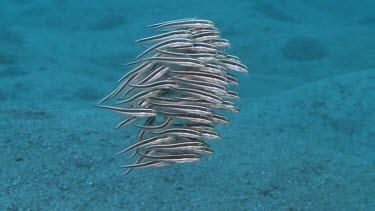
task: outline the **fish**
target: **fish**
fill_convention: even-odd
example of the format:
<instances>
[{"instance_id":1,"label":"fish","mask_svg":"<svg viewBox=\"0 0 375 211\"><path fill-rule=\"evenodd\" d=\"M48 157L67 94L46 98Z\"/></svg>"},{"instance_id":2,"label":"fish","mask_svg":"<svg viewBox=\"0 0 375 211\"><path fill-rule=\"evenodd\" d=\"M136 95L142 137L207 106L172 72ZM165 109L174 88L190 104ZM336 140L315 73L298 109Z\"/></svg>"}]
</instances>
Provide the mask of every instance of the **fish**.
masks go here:
<instances>
[{"instance_id":1,"label":"fish","mask_svg":"<svg viewBox=\"0 0 375 211\"><path fill-rule=\"evenodd\" d=\"M197 131L199 131L202 135L202 138L212 139L216 140L221 138L220 134L214 131L209 130L205 130L201 129Z\"/></svg>"},{"instance_id":2,"label":"fish","mask_svg":"<svg viewBox=\"0 0 375 211\"><path fill-rule=\"evenodd\" d=\"M227 124L229 123L229 119L224 116L216 114L212 114L212 121L215 123L223 124Z\"/></svg>"},{"instance_id":3,"label":"fish","mask_svg":"<svg viewBox=\"0 0 375 211\"><path fill-rule=\"evenodd\" d=\"M126 175L132 171L133 169L138 168L152 167L156 167L165 166L169 164L170 163L155 161L147 161L143 163L140 163L147 158L143 157L139 157L135 163L131 165L122 166L122 168L128 168L128 170L122 174L125 175ZM150 151L145 152L145 154L149 154L153 153L153 150L148 150ZM137 153L139 152L135 151L134 155L139 154Z\"/></svg>"},{"instance_id":4,"label":"fish","mask_svg":"<svg viewBox=\"0 0 375 211\"><path fill-rule=\"evenodd\" d=\"M230 47L230 42L228 40L224 39L214 39L210 41L210 44L212 44L218 48L221 48Z\"/></svg>"},{"instance_id":5,"label":"fish","mask_svg":"<svg viewBox=\"0 0 375 211\"><path fill-rule=\"evenodd\" d=\"M178 88L179 86L176 81L172 80L165 80L161 81L157 81L152 83L146 84L130 84L128 85L134 88L145 88L162 89L167 89L173 87Z\"/></svg>"},{"instance_id":6,"label":"fish","mask_svg":"<svg viewBox=\"0 0 375 211\"><path fill-rule=\"evenodd\" d=\"M144 140L144 138L149 132L148 130L140 129L138 132L137 139L137 143L143 140ZM145 121L144 125L148 126L153 124L156 120L156 117L150 117ZM128 159L131 159L138 154L139 149L135 149L135 151L133 153ZM137 162L141 162L141 159L138 159Z\"/></svg>"},{"instance_id":7,"label":"fish","mask_svg":"<svg viewBox=\"0 0 375 211\"><path fill-rule=\"evenodd\" d=\"M136 42L154 41L163 40L167 40L177 38L191 38L192 34L193 33L189 30L176 30L172 31L169 31L165 33L149 37L136 40Z\"/></svg>"},{"instance_id":8,"label":"fish","mask_svg":"<svg viewBox=\"0 0 375 211\"><path fill-rule=\"evenodd\" d=\"M201 142L197 142L195 141L193 142L184 142L176 143L162 144L154 145L146 147L145 146L145 150L155 150L160 151L160 149L175 149L173 150L179 149L188 150L190 146L191 147L203 147L208 145Z\"/></svg>"},{"instance_id":9,"label":"fish","mask_svg":"<svg viewBox=\"0 0 375 211\"><path fill-rule=\"evenodd\" d=\"M141 92L140 92L129 98L128 99L117 102L115 103L118 104L128 103L134 100L141 99L147 99L152 96L154 96L159 92L161 91L158 89L147 89L149 90L145 90Z\"/></svg>"},{"instance_id":10,"label":"fish","mask_svg":"<svg viewBox=\"0 0 375 211\"><path fill-rule=\"evenodd\" d=\"M169 65L175 65L187 67L195 67L200 68L205 67L205 62L201 60L192 58L176 57L151 57L146 59L135 61L127 64L129 65L147 61L156 62Z\"/></svg>"},{"instance_id":11,"label":"fish","mask_svg":"<svg viewBox=\"0 0 375 211\"><path fill-rule=\"evenodd\" d=\"M176 80L190 85L208 91L218 94L222 94L223 95L227 93L227 89L226 87L219 84L213 82L209 82L196 80L185 78L172 76L172 78Z\"/></svg>"},{"instance_id":12,"label":"fish","mask_svg":"<svg viewBox=\"0 0 375 211\"><path fill-rule=\"evenodd\" d=\"M202 136L202 134L198 131L190 129L182 128L170 128L160 131L154 131L153 133L161 135L174 135L184 137L194 138L198 138Z\"/></svg>"},{"instance_id":13,"label":"fish","mask_svg":"<svg viewBox=\"0 0 375 211\"><path fill-rule=\"evenodd\" d=\"M175 90L180 91L180 92L189 94L193 95L210 102L215 103L220 103L224 100L222 98L218 97L218 96L205 91L188 88L172 88Z\"/></svg>"},{"instance_id":14,"label":"fish","mask_svg":"<svg viewBox=\"0 0 375 211\"><path fill-rule=\"evenodd\" d=\"M169 141L173 140L173 137L169 136L165 137L161 136L154 136L140 141L125 149L115 154L120 154L125 153L131 150L139 148L145 146L149 145L154 144L165 142L169 142Z\"/></svg>"},{"instance_id":15,"label":"fish","mask_svg":"<svg viewBox=\"0 0 375 211\"><path fill-rule=\"evenodd\" d=\"M130 81L130 83L137 80L136 85L140 85L145 83L152 82L160 78L165 74L168 72L169 68L164 66L161 66L159 67L152 71L153 72L149 74L143 78L138 81L137 78L134 79ZM134 90L134 87L130 87L125 93L124 91L123 97L127 95L129 93ZM129 84L128 82L127 84Z\"/></svg>"},{"instance_id":16,"label":"fish","mask_svg":"<svg viewBox=\"0 0 375 211\"><path fill-rule=\"evenodd\" d=\"M98 104L101 104L106 101L113 98L119 94L119 93L125 89L127 85L137 77L140 73L136 73L138 74L134 74L127 79L124 83L119 86L113 91L99 102Z\"/></svg>"},{"instance_id":17,"label":"fish","mask_svg":"<svg viewBox=\"0 0 375 211\"><path fill-rule=\"evenodd\" d=\"M194 18L185 18L181 19L169 21L162 22L153 24L146 26L148 28L153 28L166 24L179 22L184 21L198 20L200 19Z\"/></svg>"},{"instance_id":18,"label":"fish","mask_svg":"<svg viewBox=\"0 0 375 211\"><path fill-rule=\"evenodd\" d=\"M162 129L166 127L169 127L167 126L171 123L172 119L171 117L166 117L163 123L159 125L154 126L142 125L136 125L136 126L145 130L155 130Z\"/></svg>"},{"instance_id":19,"label":"fish","mask_svg":"<svg viewBox=\"0 0 375 211\"><path fill-rule=\"evenodd\" d=\"M154 167L158 167L168 165L168 164L169 163L155 160L149 160L151 161L147 161L142 163L138 163L130 165L122 166L122 168L137 168ZM125 172L124 175L128 174L130 172Z\"/></svg>"},{"instance_id":20,"label":"fish","mask_svg":"<svg viewBox=\"0 0 375 211\"><path fill-rule=\"evenodd\" d=\"M222 38L222 34L212 21L195 18L185 18L157 23L145 26L149 29L158 30L157 34L136 40L136 43L147 43L151 44L132 61L124 64L124 68L130 68L117 82L117 87L99 102L97 107L116 112L125 117L117 124L117 128L135 126L129 130L136 136L134 141L116 154L121 155L127 153L128 162L133 162L133 164L121 166L126 170L123 174L128 174L136 169L167 166L174 164L200 161L204 157L213 153L208 141L221 140L221 135L215 129L218 124L229 124L229 118L225 116L227 112L237 113L241 110L231 100L240 98L240 94L231 88L239 84L237 76L232 72L247 73L248 69L237 56L226 53L225 48L230 46L229 40Z\"/></svg>"},{"instance_id":21,"label":"fish","mask_svg":"<svg viewBox=\"0 0 375 211\"><path fill-rule=\"evenodd\" d=\"M208 53L182 53L178 52L168 51L161 49L156 49L159 53L163 53L163 54L176 56L183 57L190 57L195 58L207 63L204 65L208 65L207 62L209 62L216 61L217 59L215 55L216 54Z\"/></svg>"},{"instance_id":22,"label":"fish","mask_svg":"<svg viewBox=\"0 0 375 211\"><path fill-rule=\"evenodd\" d=\"M194 42L193 45L190 45L177 47L175 48L180 49L182 48L186 50L190 50L196 52L208 52L217 53L219 51L217 47L214 45L209 43L201 42Z\"/></svg>"},{"instance_id":23,"label":"fish","mask_svg":"<svg viewBox=\"0 0 375 211\"><path fill-rule=\"evenodd\" d=\"M152 102L150 102L150 104L156 106L160 106L160 107L174 110L182 112L191 114L204 115L210 115L212 114L212 110L206 107L195 105L189 105L183 104L185 105L173 104L167 104Z\"/></svg>"},{"instance_id":24,"label":"fish","mask_svg":"<svg viewBox=\"0 0 375 211\"><path fill-rule=\"evenodd\" d=\"M191 35L191 39L192 39L197 42L202 42L214 40L218 38L219 38L220 34L220 33L213 31L207 31L209 32L205 32L195 33Z\"/></svg>"},{"instance_id":25,"label":"fish","mask_svg":"<svg viewBox=\"0 0 375 211\"><path fill-rule=\"evenodd\" d=\"M136 119L137 121L137 117L131 116L133 117L129 117L124 120L117 125L116 128L119 128L131 123L135 121Z\"/></svg>"},{"instance_id":26,"label":"fish","mask_svg":"<svg viewBox=\"0 0 375 211\"><path fill-rule=\"evenodd\" d=\"M200 123L211 124L213 121L211 117L209 116L199 115L191 114L181 113L173 112L157 111L160 113L164 115L178 119L182 119L187 120L194 122Z\"/></svg>"},{"instance_id":27,"label":"fish","mask_svg":"<svg viewBox=\"0 0 375 211\"><path fill-rule=\"evenodd\" d=\"M196 19L183 19L178 21L168 22L162 23L150 26L148 27L161 28L165 27L182 28L208 28L213 27L213 23L212 21Z\"/></svg>"},{"instance_id":28,"label":"fish","mask_svg":"<svg viewBox=\"0 0 375 211\"><path fill-rule=\"evenodd\" d=\"M199 154L206 153L211 151L213 150L208 150L206 149L210 149L207 144L200 142L185 142L166 144L161 144L149 146L144 149L149 150L154 150L157 152L172 154L189 153L195 153Z\"/></svg>"},{"instance_id":29,"label":"fish","mask_svg":"<svg viewBox=\"0 0 375 211\"><path fill-rule=\"evenodd\" d=\"M221 59L220 61L222 64L224 66L235 71L244 73L248 73L248 69L247 67L236 60L230 59Z\"/></svg>"},{"instance_id":30,"label":"fish","mask_svg":"<svg viewBox=\"0 0 375 211\"><path fill-rule=\"evenodd\" d=\"M228 78L222 76L217 74L210 73L199 71L174 71L170 70L169 73L184 75L189 77L190 78L197 78L214 83L219 84L223 84L228 85L229 83L229 82Z\"/></svg>"},{"instance_id":31,"label":"fish","mask_svg":"<svg viewBox=\"0 0 375 211\"><path fill-rule=\"evenodd\" d=\"M175 39L170 39L160 42L149 48L135 58L135 60L136 60L149 53L153 50L157 48L176 47L174 48L183 47L188 47L193 46L193 42L191 39L185 38L173 38Z\"/></svg>"},{"instance_id":32,"label":"fish","mask_svg":"<svg viewBox=\"0 0 375 211\"><path fill-rule=\"evenodd\" d=\"M97 107L103 108L111 110L118 112L122 114L130 115L136 117L147 117L156 116L158 112L152 109L134 108L124 108L107 106L103 106L97 105Z\"/></svg>"},{"instance_id":33,"label":"fish","mask_svg":"<svg viewBox=\"0 0 375 211\"><path fill-rule=\"evenodd\" d=\"M231 90L228 90L227 93L226 97L225 95L226 98L239 99L240 97L239 93L236 92Z\"/></svg>"},{"instance_id":34,"label":"fish","mask_svg":"<svg viewBox=\"0 0 375 211\"><path fill-rule=\"evenodd\" d=\"M201 159L201 156L197 154L179 154L173 155L175 154L169 155L147 155L139 153L144 157L149 158L150 158L155 161L172 162L176 163L193 162L197 161Z\"/></svg>"},{"instance_id":35,"label":"fish","mask_svg":"<svg viewBox=\"0 0 375 211\"><path fill-rule=\"evenodd\" d=\"M240 109L233 103L229 101L223 101L223 103L221 104L217 104L216 103L215 108L225 109L224 110L231 112L236 113L240 112Z\"/></svg>"},{"instance_id":36,"label":"fish","mask_svg":"<svg viewBox=\"0 0 375 211\"><path fill-rule=\"evenodd\" d=\"M137 67L135 68L131 71L130 71L118 80L117 83L119 83L130 76L144 70L146 70L152 67L154 64L150 62L145 62L143 63Z\"/></svg>"}]
</instances>

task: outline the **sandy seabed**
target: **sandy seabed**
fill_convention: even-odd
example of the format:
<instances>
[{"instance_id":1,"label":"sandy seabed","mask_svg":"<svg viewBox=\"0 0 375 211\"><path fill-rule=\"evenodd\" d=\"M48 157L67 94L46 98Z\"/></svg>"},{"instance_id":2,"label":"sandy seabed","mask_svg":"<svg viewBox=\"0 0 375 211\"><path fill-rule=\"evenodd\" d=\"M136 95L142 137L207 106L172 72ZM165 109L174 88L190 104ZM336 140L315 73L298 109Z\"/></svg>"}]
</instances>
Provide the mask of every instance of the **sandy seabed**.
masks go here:
<instances>
[{"instance_id":1,"label":"sandy seabed","mask_svg":"<svg viewBox=\"0 0 375 211\"><path fill-rule=\"evenodd\" d=\"M166 0L150 1L67 1L48 1L0 0L0 109L0 210L7 210L375 210L375 14L373 1L367 0L341 2L332 0L322 1L307 0L263 1L204 1L192 0L175 3ZM213 20L221 31L223 37L231 41L232 46L228 51L239 56L250 69L249 76L239 75L240 85L236 89L242 96L236 102L242 111L238 114L229 114L230 125L218 127L223 140L211 143L215 153L196 163L137 170L123 177L121 166L128 163L125 156L113 155L135 141L134 127L115 130L114 126L122 119L118 115L97 109L93 106L115 87L115 83L128 69L120 65L133 60L142 49L134 40L151 35L152 31L144 28L147 24L186 17L198 17Z\"/></svg>"}]
</instances>

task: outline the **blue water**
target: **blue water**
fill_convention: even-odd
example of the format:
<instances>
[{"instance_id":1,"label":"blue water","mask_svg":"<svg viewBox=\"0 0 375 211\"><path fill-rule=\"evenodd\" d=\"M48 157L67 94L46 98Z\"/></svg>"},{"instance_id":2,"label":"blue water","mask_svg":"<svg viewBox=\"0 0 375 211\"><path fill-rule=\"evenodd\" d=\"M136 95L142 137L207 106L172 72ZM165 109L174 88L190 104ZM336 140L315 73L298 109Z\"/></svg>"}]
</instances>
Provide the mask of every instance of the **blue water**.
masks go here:
<instances>
[{"instance_id":1,"label":"blue water","mask_svg":"<svg viewBox=\"0 0 375 211\"><path fill-rule=\"evenodd\" d=\"M43 1L11 0L0 0L0 185L0 210L375 210L375 2L371 0L314 0L200 1L196 0L178 1L156 0L135 1L123 0L99 1L47 0ZM133 143L136 135L135 127L131 126L118 130L113 129L123 117L94 107L97 102L115 88L117 80L129 70L121 65L133 60L145 48L133 41L153 34L154 31L143 27L150 24L187 17L211 19L220 30L223 38L230 40L231 46L227 51L241 58L242 62L249 67L249 75L237 74L240 84L235 89L242 97L234 102L242 109L239 114L227 114L230 124L217 127L222 140L209 142L215 152L198 162L157 168L138 169L123 177L121 166L129 164L126 156L114 154Z\"/></svg>"}]
</instances>

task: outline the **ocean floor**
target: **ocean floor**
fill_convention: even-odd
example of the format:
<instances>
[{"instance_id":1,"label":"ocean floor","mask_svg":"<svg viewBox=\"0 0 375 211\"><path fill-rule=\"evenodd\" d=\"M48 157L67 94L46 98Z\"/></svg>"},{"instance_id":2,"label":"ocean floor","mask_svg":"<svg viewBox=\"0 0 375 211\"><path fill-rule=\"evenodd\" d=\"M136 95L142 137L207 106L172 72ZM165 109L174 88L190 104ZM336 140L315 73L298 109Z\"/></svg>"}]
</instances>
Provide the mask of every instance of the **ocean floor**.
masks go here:
<instances>
[{"instance_id":1,"label":"ocean floor","mask_svg":"<svg viewBox=\"0 0 375 211\"><path fill-rule=\"evenodd\" d=\"M316 1L312 0L256 1L237 0L232 3L222 0L201 2L197 0L172 2L167 0L149 1L112 0L107 2L62 0L47 1L0 0L0 95L0 210L375 210L375 5L371 0L347 1L328 0ZM241 84L236 89L242 96L236 102L242 112L228 115L231 124L218 127L223 139L211 142L214 154L194 163L136 170L125 176L120 167L128 163L126 156L114 154L135 141L134 127L113 129L121 119L119 115L96 108L95 104L115 87L115 82L129 70L121 65L134 59L142 50L141 45L135 44L134 40L151 35L153 31L143 27L148 24L186 17L197 17L213 20L224 36L233 43L228 51L238 56L251 69L248 75L237 74Z\"/></svg>"}]
</instances>

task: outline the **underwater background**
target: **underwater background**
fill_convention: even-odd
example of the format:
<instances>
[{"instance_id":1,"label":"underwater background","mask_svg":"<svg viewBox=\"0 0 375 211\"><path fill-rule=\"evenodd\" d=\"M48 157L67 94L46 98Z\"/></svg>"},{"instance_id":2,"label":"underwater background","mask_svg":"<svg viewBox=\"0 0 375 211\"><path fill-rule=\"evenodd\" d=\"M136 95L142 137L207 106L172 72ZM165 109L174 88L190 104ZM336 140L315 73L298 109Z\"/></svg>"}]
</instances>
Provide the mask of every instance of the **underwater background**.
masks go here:
<instances>
[{"instance_id":1,"label":"underwater background","mask_svg":"<svg viewBox=\"0 0 375 211\"><path fill-rule=\"evenodd\" d=\"M375 210L375 1L371 0L234 0L137 1L123 0L98 1L48 0L42 1L14 0L0 0L0 210ZM135 45L134 40L152 35L155 31L145 28L149 24L189 17L212 20L221 31L222 37L231 41L231 48L226 51L240 57L242 62L249 67L249 75L237 74L240 82L236 89L242 97L236 101L242 112L228 115L231 123L218 127L223 139L210 142L215 154L194 163L180 164L159 168L138 169L123 177L121 166L129 163L126 156L118 156L114 154L134 142L136 134L133 125L115 131L114 126L122 119L119 115L99 109L93 106L115 87L115 82L130 69L121 65L132 60L143 50L142 45Z\"/></svg>"}]
</instances>

